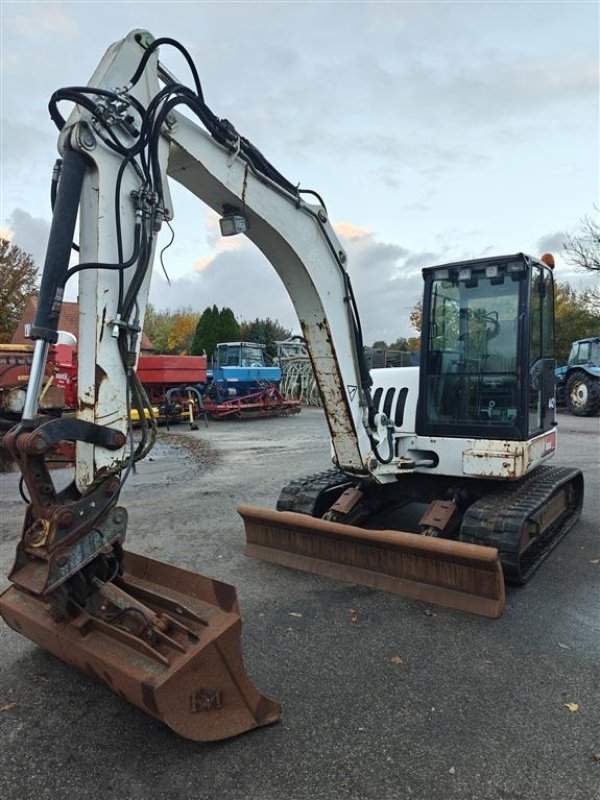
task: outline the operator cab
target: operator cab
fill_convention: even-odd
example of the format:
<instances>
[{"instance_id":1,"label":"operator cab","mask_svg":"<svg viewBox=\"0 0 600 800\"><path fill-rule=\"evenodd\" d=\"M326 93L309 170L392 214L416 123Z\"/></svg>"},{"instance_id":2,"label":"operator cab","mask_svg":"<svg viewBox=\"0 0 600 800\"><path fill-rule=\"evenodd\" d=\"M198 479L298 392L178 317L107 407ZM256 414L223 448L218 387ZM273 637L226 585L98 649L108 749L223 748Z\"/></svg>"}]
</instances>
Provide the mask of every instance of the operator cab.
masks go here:
<instances>
[{"instance_id":1,"label":"operator cab","mask_svg":"<svg viewBox=\"0 0 600 800\"><path fill-rule=\"evenodd\" d=\"M217 346L215 367L219 368L230 367L257 368L265 367L265 353L266 347L262 344L246 342L229 342L225 343L219 343Z\"/></svg>"},{"instance_id":2,"label":"operator cab","mask_svg":"<svg viewBox=\"0 0 600 800\"><path fill-rule=\"evenodd\" d=\"M551 429L554 424L554 341L553 278L551 269L544 262L519 254L425 268L420 386L417 430L420 435L513 440L525 441Z\"/></svg>"}]
</instances>

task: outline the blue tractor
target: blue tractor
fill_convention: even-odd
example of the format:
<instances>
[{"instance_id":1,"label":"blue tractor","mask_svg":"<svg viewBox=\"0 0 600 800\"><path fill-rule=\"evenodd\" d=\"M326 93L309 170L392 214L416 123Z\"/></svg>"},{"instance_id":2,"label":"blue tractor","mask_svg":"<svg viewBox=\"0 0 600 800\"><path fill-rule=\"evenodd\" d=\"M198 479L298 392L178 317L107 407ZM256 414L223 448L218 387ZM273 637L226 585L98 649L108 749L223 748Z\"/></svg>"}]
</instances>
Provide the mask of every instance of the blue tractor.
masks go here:
<instances>
[{"instance_id":1,"label":"blue tractor","mask_svg":"<svg viewBox=\"0 0 600 800\"><path fill-rule=\"evenodd\" d=\"M209 397L215 402L222 402L238 397L242 397L256 392L266 386L274 386L279 389L282 375L281 369L276 366L266 366L265 357L266 346L262 344L245 342L218 343L213 362L212 370L208 370L209 385L207 391Z\"/></svg>"},{"instance_id":2,"label":"blue tractor","mask_svg":"<svg viewBox=\"0 0 600 800\"><path fill-rule=\"evenodd\" d=\"M556 368L555 373L556 396L557 404L566 406L571 413L578 416L592 416L600 413L600 337L596 336L578 340L573 342L567 364Z\"/></svg>"}]
</instances>

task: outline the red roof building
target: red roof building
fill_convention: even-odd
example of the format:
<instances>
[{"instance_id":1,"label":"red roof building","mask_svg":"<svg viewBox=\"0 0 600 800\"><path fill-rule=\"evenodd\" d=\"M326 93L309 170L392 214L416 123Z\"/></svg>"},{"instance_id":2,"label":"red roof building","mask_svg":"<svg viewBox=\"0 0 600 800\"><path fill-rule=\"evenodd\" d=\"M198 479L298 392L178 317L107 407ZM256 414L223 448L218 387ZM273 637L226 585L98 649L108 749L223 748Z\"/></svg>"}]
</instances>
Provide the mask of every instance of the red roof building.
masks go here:
<instances>
[{"instance_id":1,"label":"red roof building","mask_svg":"<svg viewBox=\"0 0 600 800\"><path fill-rule=\"evenodd\" d=\"M37 298L31 298L25 308L22 317L11 340L11 344L30 344L31 340L25 335L26 327L34 323L37 307ZM59 319L58 329L73 334L77 339L78 335L78 325L79 311L78 304L74 302L63 302ZM143 332L141 340L141 352L144 354L152 354L154 350L152 343L147 336Z\"/></svg>"}]
</instances>

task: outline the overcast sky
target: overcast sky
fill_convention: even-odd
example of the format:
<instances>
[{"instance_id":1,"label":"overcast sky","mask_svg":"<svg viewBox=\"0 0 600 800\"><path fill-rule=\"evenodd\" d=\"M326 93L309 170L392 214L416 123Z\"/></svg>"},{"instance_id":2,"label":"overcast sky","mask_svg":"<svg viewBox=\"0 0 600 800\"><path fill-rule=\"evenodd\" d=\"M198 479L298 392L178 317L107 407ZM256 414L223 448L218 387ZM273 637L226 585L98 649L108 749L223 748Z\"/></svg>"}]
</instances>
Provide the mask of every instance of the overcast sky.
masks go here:
<instances>
[{"instance_id":1,"label":"overcast sky","mask_svg":"<svg viewBox=\"0 0 600 800\"><path fill-rule=\"evenodd\" d=\"M565 232L575 232L582 216L593 215L598 199L598 2L590 2L259 2L109 2L2 2L1 208L0 229L42 265L50 220L49 185L56 152L56 130L47 112L48 97L59 87L86 84L107 47L136 27L180 40L195 60L208 104L219 117L229 118L291 182L319 192L344 243L367 342L412 334L408 316L421 291L420 267L476 256L524 251L536 256L549 249L559 256ZM270 316L299 333L294 311L274 270L246 239L220 240L214 215L178 186L173 187L175 242L163 258L172 286L156 271L150 298L160 308L230 306L239 320ZM160 58L178 77L190 74L175 50L162 48ZM581 288L585 279L558 260L558 278Z\"/></svg>"}]
</instances>

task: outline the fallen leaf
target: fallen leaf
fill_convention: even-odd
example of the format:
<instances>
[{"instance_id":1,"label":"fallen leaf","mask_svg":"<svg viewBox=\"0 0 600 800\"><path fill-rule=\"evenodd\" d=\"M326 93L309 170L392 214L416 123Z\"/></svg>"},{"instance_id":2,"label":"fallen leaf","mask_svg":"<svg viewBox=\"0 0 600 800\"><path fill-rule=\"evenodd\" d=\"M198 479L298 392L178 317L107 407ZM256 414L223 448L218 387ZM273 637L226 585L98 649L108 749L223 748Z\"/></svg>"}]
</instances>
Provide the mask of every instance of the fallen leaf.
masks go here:
<instances>
[{"instance_id":1,"label":"fallen leaf","mask_svg":"<svg viewBox=\"0 0 600 800\"><path fill-rule=\"evenodd\" d=\"M567 703L563 704L568 708L570 712L574 713L578 711L579 709L579 704L570 702L571 703Z\"/></svg>"},{"instance_id":2,"label":"fallen leaf","mask_svg":"<svg viewBox=\"0 0 600 800\"><path fill-rule=\"evenodd\" d=\"M456 769L453 765L449 770L449 774L454 775L456 774Z\"/></svg>"},{"instance_id":3,"label":"fallen leaf","mask_svg":"<svg viewBox=\"0 0 600 800\"><path fill-rule=\"evenodd\" d=\"M432 612L432 611L428 609L423 612L425 616L432 617L432 618L437 616L437 613Z\"/></svg>"},{"instance_id":4,"label":"fallen leaf","mask_svg":"<svg viewBox=\"0 0 600 800\"><path fill-rule=\"evenodd\" d=\"M403 660L401 656L399 655L395 655L390 658L391 662L395 664L402 664Z\"/></svg>"},{"instance_id":5,"label":"fallen leaf","mask_svg":"<svg viewBox=\"0 0 600 800\"><path fill-rule=\"evenodd\" d=\"M351 622L355 623L356 622L357 622L359 618L359 614L356 610L352 609L350 609L351 617Z\"/></svg>"},{"instance_id":6,"label":"fallen leaf","mask_svg":"<svg viewBox=\"0 0 600 800\"><path fill-rule=\"evenodd\" d=\"M594 754L593 759L595 762L600 763L600 752Z\"/></svg>"},{"instance_id":7,"label":"fallen leaf","mask_svg":"<svg viewBox=\"0 0 600 800\"><path fill-rule=\"evenodd\" d=\"M296 612L290 612L290 614L289 615L293 617L300 618L302 617L302 613Z\"/></svg>"},{"instance_id":8,"label":"fallen leaf","mask_svg":"<svg viewBox=\"0 0 600 800\"><path fill-rule=\"evenodd\" d=\"M17 703L13 701L0 706L0 712L5 712L13 709L17 704Z\"/></svg>"}]
</instances>

